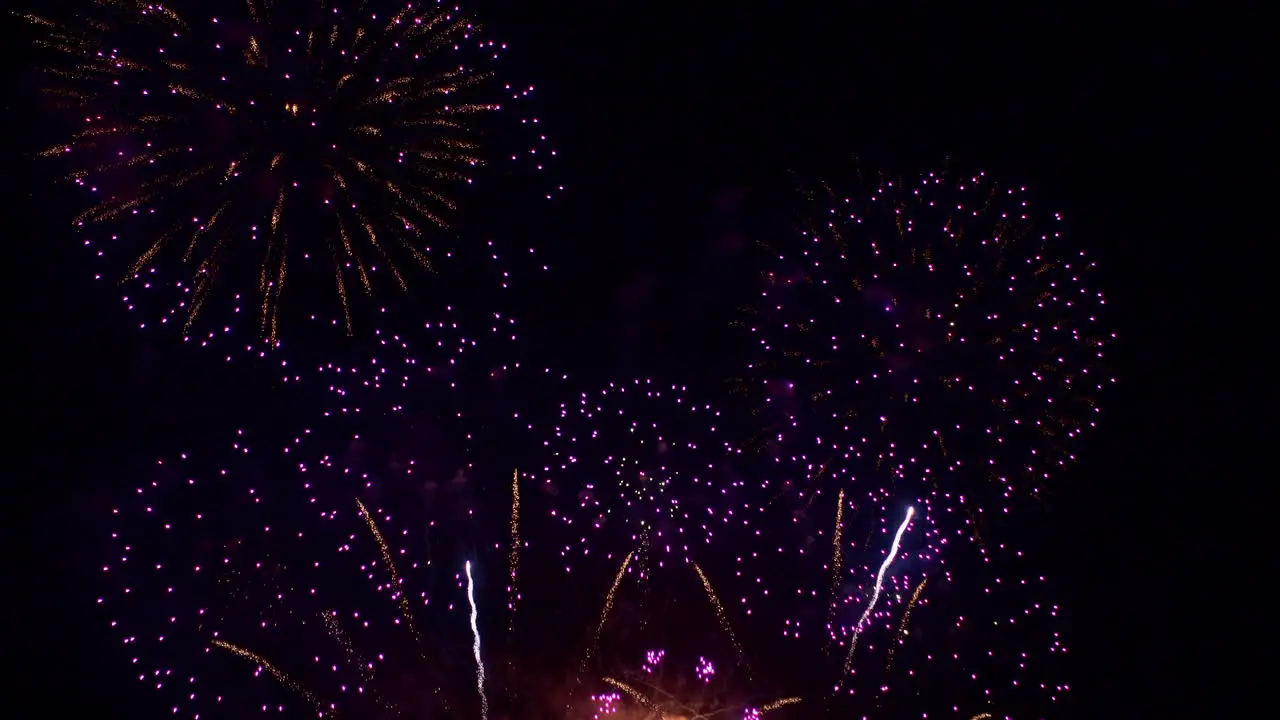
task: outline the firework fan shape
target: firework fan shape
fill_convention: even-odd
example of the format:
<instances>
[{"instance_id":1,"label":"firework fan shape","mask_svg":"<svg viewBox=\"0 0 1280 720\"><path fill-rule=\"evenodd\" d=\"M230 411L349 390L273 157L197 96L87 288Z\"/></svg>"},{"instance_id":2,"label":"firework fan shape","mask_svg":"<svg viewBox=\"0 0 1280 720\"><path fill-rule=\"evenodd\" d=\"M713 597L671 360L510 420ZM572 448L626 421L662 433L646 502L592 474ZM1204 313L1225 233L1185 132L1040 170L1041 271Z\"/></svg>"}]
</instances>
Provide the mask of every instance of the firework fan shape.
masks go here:
<instances>
[{"instance_id":1,"label":"firework fan shape","mask_svg":"<svg viewBox=\"0 0 1280 720\"><path fill-rule=\"evenodd\" d=\"M103 568L107 588L99 601L119 633L139 680L161 691L177 717L245 717L254 712L293 717L358 717L431 716L448 709L472 713L488 700L476 680L480 665L465 651L489 623L500 628L502 606L484 594L485 548L477 547L457 563L440 551L431 530L446 525L453 534L467 529L446 511L420 505L391 509L382 501L361 499L357 482L347 483L348 501L337 506L338 488L313 479L297 486L279 482L270 466L255 463L243 445L216 472L189 476L186 457L158 463L128 502L115 509L110 556ZM500 551L493 556L499 567L506 560ZM473 623L475 608L484 614Z\"/></svg>"},{"instance_id":2,"label":"firework fan shape","mask_svg":"<svg viewBox=\"0 0 1280 720\"><path fill-rule=\"evenodd\" d=\"M870 471L917 475L912 480L932 484L945 472L964 478L953 490L1002 509L1013 496L1041 493L1074 457L1073 443L1098 421L1098 397L1112 380L1104 369L1104 298L1089 285L1096 263L1064 237L1061 217L1035 211L1024 188L1003 186L982 175L927 174L913 179L859 182L846 194L827 187L806 192L795 234L765 249L760 299L747 323L757 344L748 384L769 429L759 437L779 456L806 462L810 472L798 490L845 486Z\"/></svg>"},{"instance_id":3,"label":"firework fan shape","mask_svg":"<svg viewBox=\"0 0 1280 720\"><path fill-rule=\"evenodd\" d=\"M516 120L533 130L532 144L515 151L504 146L510 133L486 118L532 91L496 80L493 66L505 49L452 6L430 3L249 0L213 11L198 4L98 0L69 7L70 18L27 16L41 32L40 44L51 51L49 93L80 120L68 139L41 154L64 159L73 169L70 176L95 202L75 219L91 249L114 256L117 245L133 253L125 301L134 308L158 290L164 310L146 321L181 324L188 339L211 339L246 315L269 346L278 341L286 299L297 294L290 317L319 317L350 334L360 302L380 285L405 289L424 272L452 272L461 249L450 226L462 191L485 162L508 157L538 169L552 153L529 116ZM216 305L206 330L192 326Z\"/></svg>"},{"instance_id":4,"label":"firework fan shape","mask_svg":"<svg viewBox=\"0 0 1280 720\"><path fill-rule=\"evenodd\" d=\"M642 575L671 561L688 562L705 553L721 527L747 521L738 515L740 498L748 489L733 465L740 452L728 441L718 409L693 399L682 385L664 385L649 379L637 379L582 393L560 405L556 417L548 422L527 425L542 446L536 449L541 467L529 472L526 484L540 489L550 503L551 533L560 538L559 551L566 571L594 556L615 560L635 550L634 570Z\"/></svg>"}]
</instances>

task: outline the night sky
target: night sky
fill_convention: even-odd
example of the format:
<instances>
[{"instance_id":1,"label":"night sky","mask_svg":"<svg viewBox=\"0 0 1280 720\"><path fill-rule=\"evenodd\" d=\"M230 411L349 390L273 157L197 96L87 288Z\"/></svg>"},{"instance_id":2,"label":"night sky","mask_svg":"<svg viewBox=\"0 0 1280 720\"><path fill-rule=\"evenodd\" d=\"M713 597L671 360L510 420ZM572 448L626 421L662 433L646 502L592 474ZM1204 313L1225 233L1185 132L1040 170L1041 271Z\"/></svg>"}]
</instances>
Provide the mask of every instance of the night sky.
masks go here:
<instances>
[{"instance_id":1,"label":"night sky","mask_svg":"<svg viewBox=\"0 0 1280 720\"><path fill-rule=\"evenodd\" d=\"M1256 63L1242 46L1223 44L1206 18L1151 2L1120 10L1078 5L939 9L944 3L669 4L605 2L486 3L473 10L512 45L511 69L538 87L540 115L560 154L553 179L568 191L553 207L532 204L504 230L528 233L552 267L553 278L528 287L525 343L531 361L602 379L648 373L714 383L735 362L727 318L751 280L744 248L779 219L762 209L790 170L822 175L858 157L869 166L911 171L952 164L1014 179L1067 216L1074 238L1099 257L1122 341L1113 360L1122 385L1054 500L1044 539L1071 623L1075 692L1064 717L1180 717L1211 697L1181 680L1202 664L1225 658L1227 640L1200 628L1209 621L1228 635L1241 627L1218 616L1226 607L1251 616L1253 601L1209 567L1225 546L1217 524L1251 494L1246 486L1229 496L1205 488L1232 482L1216 437L1242 446L1247 401L1221 384L1246 372L1217 318L1220 308L1247 327L1257 286L1242 278L1252 253L1231 207L1216 209L1220 163ZM19 72L19 91L6 97L9 272L9 398L18 464L11 467L9 566L19 574L5 583L9 676L31 714L164 717L164 705L134 684L92 605L96 540L109 499L132 486L131 468L193 436L218 432L264 396L253 379L159 335L138 333L111 287L93 283L90 268L32 158L43 133L30 76Z\"/></svg>"}]
</instances>

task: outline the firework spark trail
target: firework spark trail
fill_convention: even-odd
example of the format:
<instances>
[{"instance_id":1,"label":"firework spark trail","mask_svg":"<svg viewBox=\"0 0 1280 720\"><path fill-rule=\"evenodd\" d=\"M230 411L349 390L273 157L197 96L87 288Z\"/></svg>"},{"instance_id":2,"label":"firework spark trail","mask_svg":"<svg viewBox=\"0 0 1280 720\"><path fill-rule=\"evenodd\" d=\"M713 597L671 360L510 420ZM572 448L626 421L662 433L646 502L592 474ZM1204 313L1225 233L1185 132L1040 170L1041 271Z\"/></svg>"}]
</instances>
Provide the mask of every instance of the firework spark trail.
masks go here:
<instances>
[{"instance_id":1,"label":"firework spark trail","mask_svg":"<svg viewBox=\"0 0 1280 720\"><path fill-rule=\"evenodd\" d=\"M303 697L315 707L321 716L325 716L330 708L326 707L318 697L295 679L256 653L236 645L220 640L214 639L211 644L257 664L269 673L281 684Z\"/></svg>"},{"instance_id":2,"label":"firework spark trail","mask_svg":"<svg viewBox=\"0 0 1280 720\"><path fill-rule=\"evenodd\" d=\"M743 649L732 629L723 606L703 570L696 563L693 565L715 610L717 618L730 640L736 651L739 665L745 669L750 679L751 669L745 658Z\"/></svg>"},{"instance_id":3,"label":"firework spark trail","mask_svg":"<svg viewBox=\"0 0 1280 720\"><path fill-rule=\"evenodd\" d=\"M370 696L385 709L395 711L396 707L380 694L372 685L376 674L376 666L357 650L350 637L341 627L338 621L339 615L337 610L327 610L321 613L321 618L330 636L342 647L350 665L355 667L368 687Z\"/></svg>"},{"instance_id":4,"label":"firework spark trail","mask_svg":"<svg viewBox=\"0 0 1280 720\"><path fill-rule=\"evenodd\" d=\"M585 659L584 657L584 666L598 644L600 635L602 631L614 604L615 595L624 577L626 571L635 553L633 550L626 556L617 573L607 594L604 606Z\"/></svg>"},{"instance_id":5,"label":"firework spark trail","mask_svg":"<svg viewBox=\"0 0 1280 720\"><path fill-rule=\"evenodd\" d=\"M517 577L519 566L519 553L521 542L519 532L520 495L519 490L519 469L513 471L512 482L512 506L510 524L509 578L508 594L509 632L513 634L516 609L516 605L519 595L517 587Z\"/></svg>"},{"instance_id":6,"label":"firework spark trail","mask_svg":"<svg viewBox=\"0 0 1280 720\"><path fill-rule=\"evenodd\" d=\"M467 579L467 593L470 606L470 625L473 635L473 654L477 667L477 688L481 702L481 720L487 720L488 714L488 702L485 690L485 673L481 655L481 643L478 625L478 614L474 594L474 583L471 568L471 562L467 561L464 566Z\"/></svg>"},{"instance_id":7,"label":"firework spark trail","mask_svg":"<svg viewBox=\"0 0 1280 720\"><path fill-rule=\"evenodd\" d=\"M592 637L585 652L576 677L574 688L580 687L586 668L598 645L600 635L612 609L616 592L624 577L627 569L636 551L631 551L624 559L606 596L598 624L594 630ZM566 705L567 710L570 705Z\"/></svg>"},{"instance_id":8,"label":"firework spark trail","mask_svg":"<svg viewBox=\"0 0 1280 720\"><path fill-rule=\"evenodd\" d=\"M844 490L842 489L838 492L837 508L833 538L833 566L831 578L831 588L827 622L829 639L831 637L834 624L836 608L836 595L839 585L839 579L843 562L842 533L844 502Z\"/></svg>"},{"instance_id":9,"label":"firework spark trail","mask_svg":"<svg viewBox=\"0 0 1280 720\"><path fill-rule=\"evenodd\" d=\"M627 694L647 708L656 712L660 712L659 708L650 698L640 691L633 687L623 682L613 678L605 677L604 681Z\"/></svg>"},{"instance_id":10,"label":"firework spark trail","mask_svg":"<svg viewBox=\"0 0 1280 720\"><path fill-rule=\"evenodd\" d=\"M404 591L403 581L394 562L390 548L368 509L358 497L356 503L377 543L394 585L394 592L406 624L420 647L423 647L423 642L414 622L412 612L409 601Z\"/></svg>"},{"instance_id":11,"label":"firework spark trail","mask_svg":"<svg viewBox=\"0 0 1280 720\"><path fill-rule=\"evenodd\" d=\"M884 575L896 557L902 537L914 515L914 507L908 507L906 514L896 533L888 555L877 573L872 596L868 604L853 630L849 649L843 669L842 680L850 673L854 652L856 648L858 639L864 625L874 609L882 590Z\"/></svg>"},{"instance_id":12,"label":"firework spark trail","mask_svg":"<svg viewBox=\"0 0 1280 720\"><path fill-rule=\"evenodd\" d=\"M374 666L365 659L356 649L350 638L340 625L338 621L338 610L327 610L321 613L321 618L330 636L342 647L344 652L353 665L357 668L366 682L372 682L374 674Z\"/></svg>"},{"instance_id":13,"label":"firework spark trail","mask_svg":"<svg viewBox=\"0 0 1280 720\"><path fill-rule=\"evenodd\" d=\"M759 711L761 715L791 705L802 703L802 698L794 696L780 699L769 703L761 707Z\"/></svg>"},{"instance_id":14,"label":"firework spark trail","mask_svg":"<svg viewBox=\"0 0 1280 720\"><path fill-rule=\"evenodd\" d=\"M908 631L908 627L912 611L916 605L921 594L927 583L928 578L926 576L916 587L904 611L899 627L895 642L890 645L886 665L886 676L893 662L896 648L901 645Z\"/></svg>"}]
</instances>

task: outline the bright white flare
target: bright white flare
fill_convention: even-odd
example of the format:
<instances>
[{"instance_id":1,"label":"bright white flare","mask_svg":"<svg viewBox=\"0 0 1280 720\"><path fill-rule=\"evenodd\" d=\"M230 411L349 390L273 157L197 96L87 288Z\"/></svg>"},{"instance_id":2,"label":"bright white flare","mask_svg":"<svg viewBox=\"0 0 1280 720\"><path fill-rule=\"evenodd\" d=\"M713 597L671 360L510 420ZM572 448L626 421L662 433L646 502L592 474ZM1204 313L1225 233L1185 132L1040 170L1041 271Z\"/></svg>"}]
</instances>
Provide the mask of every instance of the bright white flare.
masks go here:
<instances>
[{"instance_id":1,"label":"bright white flare","mask_svg":"<svg viewBox=\"0 0 1280 720\"><path fill-rule=\"evenodd\" d=\"M481 643L478 625L478 614L474 594L474 583L471 570L471 564L468 560L465 564L465 569L467 580L467 591L470 608L470 626L473 633L473 654L477 667L477 686L481 701L482 720L487 720L488 710L488 704L485 689L485 673L481 657Z\"/></svg>"},{"instance_id":2,"label":"bright white flare","mask_svg":"<svg viewBox=\"0 0 1280 720\"><path fill-rule=\"evenodd\" d=\"M852 634L850 647L844 667L844 675L848 675L851 667L853 655L860 634L866 622L870 616L881 594L884 577L888 569L895 559L898 552L901 540L914 515L914 508L909 506L904 519L897 530L888 555L882 564L876 576L872 595L865 609L854 628Z\"/></svg>"}]
</instances>

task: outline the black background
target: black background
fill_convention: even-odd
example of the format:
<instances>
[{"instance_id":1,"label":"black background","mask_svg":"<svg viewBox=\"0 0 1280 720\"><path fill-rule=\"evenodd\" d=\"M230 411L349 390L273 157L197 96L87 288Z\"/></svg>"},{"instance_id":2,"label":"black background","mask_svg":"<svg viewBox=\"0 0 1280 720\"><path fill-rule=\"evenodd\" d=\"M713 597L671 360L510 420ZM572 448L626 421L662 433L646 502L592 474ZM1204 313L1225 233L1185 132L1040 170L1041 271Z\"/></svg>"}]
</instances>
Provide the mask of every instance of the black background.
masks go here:
<instances>
[{"instance_id":1,"label":"black background","mask_svg":"<svg viewBox=\"0 0 1280 720\"><path fill-rule=\"evenodd\" d=\"M1234 187L1256 163L1243 137L1270 82L1261 79L1261 56L1240 39L1243 23L1176 3L1083 4L793 3L491 2L475 9L511 47L521 75L539 85L545 129L557 139L566 198L531 229L552 261L557 281L537 290L525 340L571 370L623 378L646 370L713 378L730 347L722 321L745 277L739 239L759 229L753 202L789 168L818 173L858 155L871 165L913 170L951 162L1022 182L1066 215L1074 236L1101 255L1122 341L1115 358L1121 381L1103 426L1062 488L1054 509L1055 574L1067 589L1077 667L1070 717L1227 716L1226 706L1256 688L1260 673L1231 647L1268 615L1242 578L1267 574L1266 565L1238 574L1227 545L1262 507L1247 451L1262 395L1248 384L1253 347L1267 334L1260 317L1261 239L1242 227L1253 201ZM217 424L208 418L254 395L225 390L234 381L219 364L137 336L111 290L92 283L88 263L30 170L41 124L38 107L23 87L7 96L6 342L9 457L7 570L5 588L7 666L18 713L160 717L159 703L129 682L91 605L93 555L84 522L129 482L130 465L175 437Z\"/></svg>"}]
</instances>

